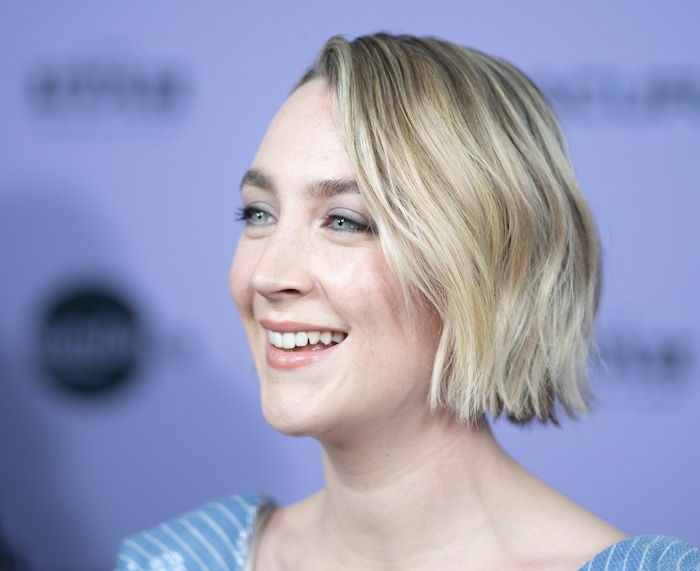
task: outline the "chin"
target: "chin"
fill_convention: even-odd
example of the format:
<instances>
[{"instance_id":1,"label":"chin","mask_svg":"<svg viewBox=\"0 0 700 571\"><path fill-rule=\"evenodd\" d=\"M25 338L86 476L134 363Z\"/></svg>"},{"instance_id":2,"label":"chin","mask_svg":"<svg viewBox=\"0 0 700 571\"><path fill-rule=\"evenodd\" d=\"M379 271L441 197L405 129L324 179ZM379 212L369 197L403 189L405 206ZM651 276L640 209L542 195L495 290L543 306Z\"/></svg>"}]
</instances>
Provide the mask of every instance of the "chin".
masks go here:
<instances>
[{"instance_id":1,"label":"chin","mask_svg":"<svg viewBox=\"0 0 700 571\"><path fill-rule=\"evenodd\" d=\"M322 429L320 415L314 413L307 398L289 395L276 395L264 394L267 392L262 390L262 414L270 426L279 432L288 436L299 437L316 436Z\"/></svg>"},{"instance_id":2,"label":"chin","mask_svg":"<svg viewBox=\"0 0 700 571\"><path fill-rule=\"evenodd\" d=\"M278 432L287 436L294 437L305 437L312 436L312 432L308 426L300 422L296 419L268 413L263 411L264 416L269 425Z\"/></svg>"}]
</instances>

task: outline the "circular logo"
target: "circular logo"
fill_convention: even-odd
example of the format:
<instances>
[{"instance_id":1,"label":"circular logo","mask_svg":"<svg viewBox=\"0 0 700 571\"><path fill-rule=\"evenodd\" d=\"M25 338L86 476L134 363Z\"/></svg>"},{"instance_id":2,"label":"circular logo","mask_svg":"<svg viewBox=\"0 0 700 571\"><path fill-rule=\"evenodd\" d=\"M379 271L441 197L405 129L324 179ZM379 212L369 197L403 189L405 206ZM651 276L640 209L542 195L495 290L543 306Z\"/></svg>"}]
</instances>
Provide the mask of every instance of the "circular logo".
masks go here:
<instances>
[{"instance_id":1,"label":"circular logo","mask_svg":"<svg viewBox=\"0 0 700 571\"><path fill-rule=\"evenodd\" d=\"M139 367L142 356L143 338L139 321L135 312L126 301L113 292L101 287L84 287L77 288L62 295L49 305L42 319L40 334L40 361L43 369L58 385L74 393L92 394L109 392L131 378Z\"/></svg>"}]
</instances>

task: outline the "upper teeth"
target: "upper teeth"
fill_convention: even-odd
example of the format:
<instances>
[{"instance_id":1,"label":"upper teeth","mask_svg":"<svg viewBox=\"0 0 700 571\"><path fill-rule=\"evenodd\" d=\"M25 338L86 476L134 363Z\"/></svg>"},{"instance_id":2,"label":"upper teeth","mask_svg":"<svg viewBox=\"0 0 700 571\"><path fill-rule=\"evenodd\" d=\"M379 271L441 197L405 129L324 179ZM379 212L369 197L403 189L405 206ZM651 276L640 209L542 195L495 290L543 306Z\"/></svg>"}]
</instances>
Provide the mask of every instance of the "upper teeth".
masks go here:
<instances>
[{"instance_id":1,"label":"upper teeth","mask_svg":"<svg viewBox=\"0 0 700 571\"><path fill-rule=\"evenodd\" d=\"M319 331L279 332L268 330L268 338L270 343L277 348L290 349L297 347L303 347L307 345L313 345L320 342L329 346L331 342L340 343L347 335L343 332Z\"/></svg>"}]
</instances>

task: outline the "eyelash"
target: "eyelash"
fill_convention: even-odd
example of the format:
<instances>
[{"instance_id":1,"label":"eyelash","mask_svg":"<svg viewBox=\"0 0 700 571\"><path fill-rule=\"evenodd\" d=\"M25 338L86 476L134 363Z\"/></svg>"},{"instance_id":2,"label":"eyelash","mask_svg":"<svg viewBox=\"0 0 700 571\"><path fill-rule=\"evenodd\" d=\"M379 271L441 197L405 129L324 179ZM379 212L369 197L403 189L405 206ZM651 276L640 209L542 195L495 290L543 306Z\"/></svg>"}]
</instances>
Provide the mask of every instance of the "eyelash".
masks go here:
<instances>
[{"instance_id":1,"label":"eyelash","mask_svg":"<svg viewBox=\"0 0 700 571\"><path fill-rule=\"evenodd\" d=\"M331 214L325 217L326 226L335 231L342 232L376 234L376 229L373 225L358 221L346 216L335 214ZM259 225L267 223L271 215L264 210L253 206L249 206L237 209L237 220L245 222L246 225ZM347 225L347 228L343 227L339 228L333 225L337 222ZM266 220L255 220L254 216L264 217Z\"/></svg>"},{"instance_id":2,"label":"eyelash","mask_svg":"<svg viewBox=\"0 0 700 571\"><path fill-rule=\"evenodd\" d=\"M237 214L236 216L237 220L242 221L246 223L246 225L254 225L266 223L270 215L263 209L251 206L250 206L237 209ZM261 215L267 218L266 219L265 222L258 221L254 221L252 217L256 215Z\"/></svg>"},{"instance_id":3,"label":"eyelash","mask_svg":"<svg viewBox=\"0 0 700 571\"><path fill-rule=\"evenodd\" d=\"M326 217L327 226L336 231L343 232L355 232L360 233L375 234L376 230L373 225L351 219L350 217L337 214L331 214ZM337 221L349 225L349 228L334 228L333 225Z\"/></svg>"}]
</instances>

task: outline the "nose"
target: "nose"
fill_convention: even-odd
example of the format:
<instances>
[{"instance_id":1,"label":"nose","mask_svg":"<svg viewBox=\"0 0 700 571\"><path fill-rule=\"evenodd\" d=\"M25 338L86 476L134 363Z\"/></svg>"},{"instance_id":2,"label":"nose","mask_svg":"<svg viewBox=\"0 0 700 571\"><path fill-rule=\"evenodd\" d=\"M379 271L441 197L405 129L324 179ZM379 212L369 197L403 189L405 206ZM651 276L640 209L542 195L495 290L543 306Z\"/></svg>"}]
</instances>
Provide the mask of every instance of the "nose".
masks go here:
<instances>
[{"instance_id":1,"label":"nose","mask_svg":"<svg viewBox=\"0 0 700 571\"><path fill-rule=\"evenodd\" d=\"M258 293L269 300L280 300L292 297L305 295L311 290L313 282L309 269L309 246L307 241L299 232L297 228L286 228L279 223L277 227L271 235L264 239L257 263L249 279L250 286Z\"/></svg>"}]
</instances>

